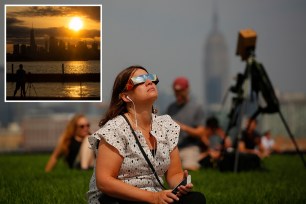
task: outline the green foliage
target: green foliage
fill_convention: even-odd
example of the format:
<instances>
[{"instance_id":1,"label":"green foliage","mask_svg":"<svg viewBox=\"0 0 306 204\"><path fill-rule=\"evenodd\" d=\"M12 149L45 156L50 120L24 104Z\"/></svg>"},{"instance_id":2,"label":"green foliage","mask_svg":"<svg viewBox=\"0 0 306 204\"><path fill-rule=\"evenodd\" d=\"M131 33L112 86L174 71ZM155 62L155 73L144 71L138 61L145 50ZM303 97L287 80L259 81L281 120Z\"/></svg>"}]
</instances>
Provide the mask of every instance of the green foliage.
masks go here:
<instances>
[{"instance_id":1,"label":"green foliage","mask_svg":"<svg viewBox=\"0 0 306 204\"><path fill-rule=\"evenodd\" d=\"M241 172L236 174L231 172L223 173L212 169L190 172L194 186L194 190L203 192L206 195L207 203L306 203L306 169L298 156L294 155L273 155L263 161L266 171ZM51 173L44 173L44 167L48 159L49 155L0 155L0 203L29 203L33 204L40 203L53 204L72 203L87 203L86 193L88 190L88 186L92 171L69 170L61 161Z\"/></svg>"}]
</instances>

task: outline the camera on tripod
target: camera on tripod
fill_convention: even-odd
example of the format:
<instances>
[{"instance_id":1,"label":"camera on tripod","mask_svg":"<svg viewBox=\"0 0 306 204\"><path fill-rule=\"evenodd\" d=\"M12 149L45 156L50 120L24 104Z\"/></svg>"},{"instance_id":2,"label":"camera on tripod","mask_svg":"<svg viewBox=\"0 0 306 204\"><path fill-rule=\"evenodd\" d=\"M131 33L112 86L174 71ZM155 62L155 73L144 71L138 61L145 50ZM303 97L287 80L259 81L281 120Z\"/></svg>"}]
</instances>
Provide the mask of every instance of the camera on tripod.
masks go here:
<instances>
[{"instance_id":1,"label":"camera on tripod","mask_svg":"<svg viewBox=\"0 0 306 204\"><path fill-rule=\"evenodd\" d=\"M257 36L255 31L251 29L244 29L239 32L238 37L236 53L236 55L240 56L242 61L246 61L251 56L255 56L256 41L257 37ZM242 87L243 84L247 76L245 72L245 74L238 73L236 77L236 83L233 87L232 85L229 90L233 93L237 94L237 97L242 97L243 92Z\"/></svg>"},{"instance_id":2,"label":"camera on tripod","mask_svg":"<svg viewBox=\"0 0 306 204\"><path fill-rule=\"evenodd\" d=\"M236 51L236 55L240 55L241 56L241 60L244 61L248 59L250 55L254 54L254 53L256 46L256 42L257 36L255 31L251 29L245 29L239 31L237 47Z\"/></svg>"},{"instance_id":3,"label":"camera on tripod","mask_svg":"<svg viewBox=\"0 0 306 204\"><path fill-rule=\"evenodd\" d=\"M37 96L37 93L35 88L33 84L32 85L33 80L32 73L30 72L28 72L27 79L27 85L28 83L26 90L26 95L28 92L28 96L31 96L31 89L33 88L34 91L36 96Z\"/></svg>"},{"instance_id":4,"label":"camera on tripod","mask_svg":"<svg viewBox=\"0 0 306 204\"><path fill-rule=\"evenodd\" d=\"M247 103L254 100L257 104L257 109L250 118L254 120L259 114L272 113L279 113L282 121L293 143L306 168L306 162L304 159L303 155L300 151L292 133L280 109L280 105L275 93L273 87L262 63L257 62L255 58L255 52L257 35L255 31L251 29L239 30L236 55L240 56L242 61L246 61L246 67L243 74L239 73L237 75L236 84L228 89L228 90L237 95L232 98L231 110L228 115L229 119L228 127L227 127L225 135L228 135L231 129L238 126L239 130L241 130L241 119L246 111ZM236 145L236 152L234 170L237 173L238 163L238 149ZM238 134L235 138L239 141L240 132Z\"/></svg>"}]
</instances>

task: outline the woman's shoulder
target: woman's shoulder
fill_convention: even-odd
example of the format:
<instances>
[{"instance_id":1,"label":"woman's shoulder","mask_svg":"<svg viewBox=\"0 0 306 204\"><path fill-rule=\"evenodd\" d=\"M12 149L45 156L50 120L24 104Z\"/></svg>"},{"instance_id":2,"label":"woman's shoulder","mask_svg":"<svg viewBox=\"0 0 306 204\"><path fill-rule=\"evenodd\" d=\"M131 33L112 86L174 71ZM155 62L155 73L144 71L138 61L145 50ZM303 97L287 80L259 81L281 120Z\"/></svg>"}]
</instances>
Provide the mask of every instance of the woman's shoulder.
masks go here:
<instances>
[{"instance_id":1,"label":"woman's shoulder","mask_svg":"<svg viewBox=\"0 0 306 204\"><path fill-rule=\"evenodd\" d=\"M167 120L172 120L172 119L169 115L165 114L166 115L160 115L152 114L153 117L155 121L161 123L159 122L169 121Z\"/></svg>"},{"instance_id":2,"label":"woman's shoulder","mask_svg":"<svg viewBox=\"0 0 306 204\"><path fill-rule=\"evenodd\" d=\"M96 131L93 135L105 135L105 133L112 133L116 132L124 125L125 125L123 116L121 115L119 115L114 118L106 122L101 128Z\"/></svg>"},{"instance_id":3,"label":"woman's shoulder","mask_svg":"<svg viewBox=\"0 0 306 204\"><path fill-rule=\"evenodd\" d=\"M180 127L169 115L159 115L161 116L154 115L154 122L155 120L157 125L158 124L158 129L162 130L162 134L164 135L168 142L169 146L169 150L172 151L177 144L179 135ZM152 127L156 127L157 129L156 125Z\"/></svg>"},{"instance_id":4,"label":"woman's shoulder","mask_svg":"<svg viewBox=\"0 0 306 204\"><path fill-rule=\"evenodd\" d=\"M110 128L110 127L114 128L118 128L118 126L120 126L124 123L124 119L122 115L119 115L114 118L106 122L101 128L101 129L106 128Z\"/></svg>"},{"instance_id":5,"label":"woman's shoulder","mask_svg":"<svg viewBox=\"0 0 306 204\"><path fill-rule=\"evenodd\" d=\"M168 114L162 115L157 115L153 114L154 120L155 120L157 124L164 126L178 126L178 124L170 117L172 116L166 115Z\"/></svg>"},{"instance_id":6,"label":"woman's shoulder","mask_svg":"<svg viewBox=\"0 0 306 204\"><path fill-rule=\"evenodd\" d=\"M123 140L124 142L124 134L120 134L121 130L125 129L124 128L123 125L127 125L124 122L124 118L120 115L119 115L105 123L101 128L91 135L88 139L92 149L95 150L96 155L99 143L102 138L107 142L119 150L120 150L121 154L123 155L122 151L121 153L122 146L121 144Z\"/></svg>"}]
</instances>

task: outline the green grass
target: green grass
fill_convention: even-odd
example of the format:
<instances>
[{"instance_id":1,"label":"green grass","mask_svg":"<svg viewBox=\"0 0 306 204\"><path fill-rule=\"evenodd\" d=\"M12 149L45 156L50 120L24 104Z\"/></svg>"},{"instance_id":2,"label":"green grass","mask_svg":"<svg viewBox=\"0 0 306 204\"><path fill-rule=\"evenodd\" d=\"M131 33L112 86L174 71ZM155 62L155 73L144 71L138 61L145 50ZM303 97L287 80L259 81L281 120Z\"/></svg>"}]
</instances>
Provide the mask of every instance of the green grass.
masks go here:
<instances>
[{"instance_id":1,"label":"green grass","mask_svg":"<svg viewBox=\"0 0 306 204\"><path fill-rule=\"evenodd\" d=\"M207 203L306 203L306 169L303 165L301 159L295 155L273 155L263 161L267 171L240 172L236 174L231 172L225 173L210 169L194 172L190 172L194 186L194 190L203 192L206 195ZM69 170L61 161L53 172L46 174L44 171L44 166L48 159L49 155L0 155L0 203L34 203L48 203L52 204L61 203L87 203L86 196L89 180L93 171L87 171Z\"/></svg>"}]
</instances>

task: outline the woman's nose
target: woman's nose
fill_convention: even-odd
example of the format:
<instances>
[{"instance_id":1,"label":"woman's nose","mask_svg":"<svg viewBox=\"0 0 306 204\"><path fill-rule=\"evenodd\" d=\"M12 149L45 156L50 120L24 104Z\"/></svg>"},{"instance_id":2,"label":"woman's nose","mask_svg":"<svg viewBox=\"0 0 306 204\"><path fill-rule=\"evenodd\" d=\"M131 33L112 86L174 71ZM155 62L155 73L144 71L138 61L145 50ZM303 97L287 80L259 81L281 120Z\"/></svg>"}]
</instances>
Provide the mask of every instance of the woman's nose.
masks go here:
<instances>
[{"instance_id":1,"label":"woman's nose","mask_svg":"<svg viewBox=\"0 0 306 204\"><path fill-rule=\"evenodd\" d=\"M152 84L152 81L150 79L146 79L145 84L148 85Z\"/></svg>"}]
</instances>

